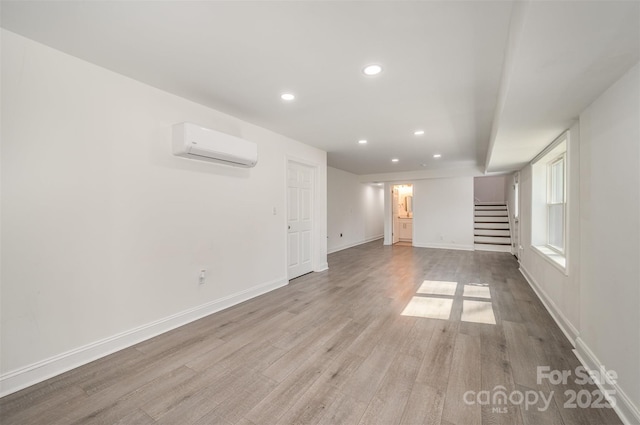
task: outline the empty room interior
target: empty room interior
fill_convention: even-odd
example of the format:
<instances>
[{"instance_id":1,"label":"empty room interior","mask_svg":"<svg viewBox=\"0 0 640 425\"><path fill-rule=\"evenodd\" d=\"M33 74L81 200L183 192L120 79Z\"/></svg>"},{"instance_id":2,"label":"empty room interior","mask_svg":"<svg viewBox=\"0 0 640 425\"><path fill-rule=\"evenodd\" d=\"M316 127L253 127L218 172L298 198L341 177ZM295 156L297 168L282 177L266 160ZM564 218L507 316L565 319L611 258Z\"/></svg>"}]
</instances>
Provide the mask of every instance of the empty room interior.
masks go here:
<instances>
[{"instance_id":1,"label":"empty room interior","mask_svg":"<svg viewBox=\"0 0 640 425\"><path fill-rule=\"evenodd\" d=\"M1 1L0 421L3 425L104 424L240 424L443 424L640 424L640 1L443 1Z\"/></svg>"}]
</instances>

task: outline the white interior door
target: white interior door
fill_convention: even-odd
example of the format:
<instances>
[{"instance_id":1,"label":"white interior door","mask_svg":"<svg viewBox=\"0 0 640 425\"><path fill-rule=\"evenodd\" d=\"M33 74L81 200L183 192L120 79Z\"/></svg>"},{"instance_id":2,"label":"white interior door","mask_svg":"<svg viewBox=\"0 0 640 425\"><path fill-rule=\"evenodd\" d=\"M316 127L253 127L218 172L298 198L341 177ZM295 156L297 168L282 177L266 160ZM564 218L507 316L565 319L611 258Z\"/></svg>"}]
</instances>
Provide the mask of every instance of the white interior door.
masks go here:
<instances>
[{"instance_id":1,"label":"white interior door","mask_svg":"<svg viewBox=\"0 0 640 425\"><path fill-rule=\"evenodd\" d=\"M312 271L312 260L311 256L312 246L313 207L314 169L310 167L294 162L289 162L287 171L288 209L288 279L293 279Z\"/></svg>"},{"instance_id":2,"label":"white interior door","mask_svg":"<svg viewBox=\"0 0 640 425\"><path fill-rule=\"evenodd\" d=\"M398 217L399 215L399 191L397 186L393 186L392 193L392 244L399 242L400 233Z\"/></svg>"}]
</instances>

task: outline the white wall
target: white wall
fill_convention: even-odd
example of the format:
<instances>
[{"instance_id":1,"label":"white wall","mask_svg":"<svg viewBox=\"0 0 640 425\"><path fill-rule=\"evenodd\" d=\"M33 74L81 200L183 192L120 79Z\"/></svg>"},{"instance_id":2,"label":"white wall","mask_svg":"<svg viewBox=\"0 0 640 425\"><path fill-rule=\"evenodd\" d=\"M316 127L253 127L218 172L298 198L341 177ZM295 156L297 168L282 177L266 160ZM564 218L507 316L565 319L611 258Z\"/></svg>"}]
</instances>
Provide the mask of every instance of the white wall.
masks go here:
<instances>
[{"instance_id":1,"label":"white wall","mask_svg":"<svg viewBox=\"0 0 640 425\"><path fill-rule=\"evenodd\" d=\"M327 166L327 247L329 254L343 249L374 240L382 238L384 225L384 188L360 183L357 175Z\"/></svg>"},{"instance_id":2,"label":"white wall","mask_svg":"<svg viewBox=\"0 0 640 425\"><path fill-rule=\"evenodd\" d=\"M413 181L414 187L413 197L414 201L413 226L413 246L422 247L474 250L473 233L474 210L473 189L473 177L460 177L456 178L428 179Z\"/></svg>"},{"instance_id":3,"label":"white wall","mask_svg":"<svg viewBox=\"0 0 640 425\"><path fill-rule=\"evenodd\" d=\"M580 127L582 136L581 153L581 198L580 203L581 247L581 275L580 335L577 349L585 357L591 353L593 358L619 374L619 385L635 408L635 422L640 424L640 65L637 65L580 114Z\"/></svg>"},{"instance_id":4,"label":"white wall","mask_svg":"<svg viewBox=\"0 0 640 425\"><path fill-rule=\"evenodd\" d=\"M318 166L314 269L326 269L326 153L224 114L148 86L2 30L2 230L1 393L9 392L163 331L287 283L286 276L286 158L298 159ZM254 169L242 169L178 158L171 155L171 125L187 120L257 142L260 162ZM207 282L199 286L196 279L201 268L208 269Z\"/></svg>"},{"instance_id":5,"label":"white wall","mask_svg":"<svg viewBox=\"0 0 640 425\"><path fill-rule=\"evenodd\" d=\"M627 423L640 423L640 179L640 65L637 65L604 93L580 115L579 123L571 127L568 150L569 160L569 198L568 275L564 274L531 249L531 165L521 171L521 217L523 253L520 259L523 272L541 296L549 309L576 345L576 352L585 364L594 369L602 367L617 372L617 383L611 386L618 405L617 410Z\"/></svg>"},{"instance_id":6,"label":"white wall","mask_svg":"<svg viewBox=\"0 0 640 425\"><path fill-rule=\"evenodd\" d=\"M474 197L479 202L498 202L503 203L506 201L505 196L505 188L507 176L502 175L496 176L474 177Z\"/></svg>"}]
</instances>

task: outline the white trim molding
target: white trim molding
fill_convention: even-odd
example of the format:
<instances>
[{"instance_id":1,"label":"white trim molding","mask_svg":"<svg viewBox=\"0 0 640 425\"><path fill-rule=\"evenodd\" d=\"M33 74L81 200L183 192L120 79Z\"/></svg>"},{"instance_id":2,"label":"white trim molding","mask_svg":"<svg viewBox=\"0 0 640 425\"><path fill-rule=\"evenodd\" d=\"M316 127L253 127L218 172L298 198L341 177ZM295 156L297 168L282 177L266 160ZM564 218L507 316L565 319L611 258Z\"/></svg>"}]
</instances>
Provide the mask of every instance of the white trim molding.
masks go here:
<instances>
[{"instance_id":1,"label":"white trim molding","mask_svg":"<svg viewBox=\"0 0 640 425\"><path fill-rule=\"evenodd\" d=\"M561 311L553 301L524 267L521 262L520 265L519 270L543 304L546 309L550 314L556 323L574 347L579 334L577 329Z\"/></svg>"},{"instance_id":2,"label":"white trim molding","mask_svg":"<svg viewBox=\"0 0 640 425\"><path fill-rule=\"evenodd\" d=\"M441 243L428 243L426 244L413 242L413 246L416 247L424 248L445 249L458 250L471 251L475 251L474 245L457 244Z\"/></svg>"},{"instance_id":3,"label":"white trim molding","mask_svg":"<svg viewBox=\"0 0 640 425\"><path fill-rule=\"evenodd\" d=\"M287 285L289 281L284 277L282 277L204 304L175 314L72 350L57 355L21 368L0 375L0 398L63 373L161 334L258 296Z\"/></svg>"},{"instance_id":4,"label":"white trim molding","mask_svg":"<svg viewBox=\"0 0 640 425\"><path fill-rule=\"evenodd\" d=\"M614 409L624 424L630 425L635 424L640 424L640 410L620 387L616 381L598 382L606 380L596 380L596 384L604 394L610 394L615 398ZM605 371L605 365L599 360L582 339L579 336L576 341L576 348L574 352L577 358L588 371ZM607 374L600 373L600 376Z\"/></svg>"},{"instance_id":5,"label":"white trim molding","mask_svg":"<svg viewBox=\"0 0 640 425\"><path fill-rule=\"evenodd\" d=\"M328 262L327 262L320 264L315 270L314 268L314 272L321 272L325 271L329 269Z\"/></svg>"},{"instance_id":6,"label":"white trim molding","mask_svg":"<svg viewBox=\"0 0 640 425\"><path fill-rule=\"evenodd\" d=\"M539 246L531 245L531 250L536 253L546 261L560 271L566 276L568 276L568 270L567 263L565 255L561 255L555 252L549 248L545 246Z\"/></svg>"},{"instance_id":7,"label":"white trim molding","mask_svg":"<svg viewBox=\"0 0 640 425\"><path fill-rule=\"evenodd\" d=\"M357 246L374 241L378 240L383 239L384 235L380 234L382 235L377 235L372 237L366 238L363 240L349 244L338 247L328 251L328 254L330 254L344 250L350 248Z\"/></svg>"}]
</instances>

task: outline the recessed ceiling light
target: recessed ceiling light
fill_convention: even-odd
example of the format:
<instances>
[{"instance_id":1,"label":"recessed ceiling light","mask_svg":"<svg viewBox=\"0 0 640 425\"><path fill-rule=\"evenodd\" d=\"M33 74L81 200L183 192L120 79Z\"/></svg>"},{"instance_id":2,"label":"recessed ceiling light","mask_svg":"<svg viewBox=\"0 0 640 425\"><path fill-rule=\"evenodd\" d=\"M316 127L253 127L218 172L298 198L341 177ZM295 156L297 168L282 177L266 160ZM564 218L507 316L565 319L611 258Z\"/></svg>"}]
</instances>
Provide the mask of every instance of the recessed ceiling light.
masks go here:
<instances>
[{"instance_id":1,"label":"recessed ceiling light","mask_svg":"<svg viewBox=\"0 0 640 425\"><path fill-rule=\"evenodd\" d=\"M295 95L294 95L290 93L284 93L281 95L281 99L287 101L291 101L295 99Z\"/></svg>"},{"instance_id":2,"label":"recessed ceiling light","mask_svg":"<svg viewBox=\"0 0 640 425\"><path fill-rule=\"evenodd\" d=\"M394 163L399 161L399 159L398 158L394 158L390 161L394 162Z\"/></svg>"},{"instance_id":3,"label":"recessed ceiling light","mask_svg":"<svg viewBox=\"0 0 640 425\"><path fill-rule=\"evenodd\" d=\"M372 64L367 66L363 69L363 73L368 76L373 76L378 74L382 71L382 67L376 64Z\"/></svg>"},{"instance_id":4,"label":"recessed ceiling light","mask_svg":"<svg viewBox=\"0 0 640 425\"><path fill-rule=\"evenodd\" d=\"M435 154L434 153L433 158L440 158L441 156L441 154Z\"/></svg>"},{"instance_id":5,"label":"recessed ceiling light","mask_svg":"<svg viewBox=\"0 0 640 425\"><path fill-rule=\"evenodd\" d=\"M418 136L419 135L424 135L425 131L424 133L424 130L416 130L414 133L414 135Z\"/></svg>"},{"instance_id":6,"label":"recessed ceiling light","mask_svg":"<svg viewBox=\"0 0 640 425\"><path fill-rule=\"evenodd\" d=\"M363 139L362 139L357 142L360 144L367 144L367 140Z\"/></svg>"}]
</instances>

